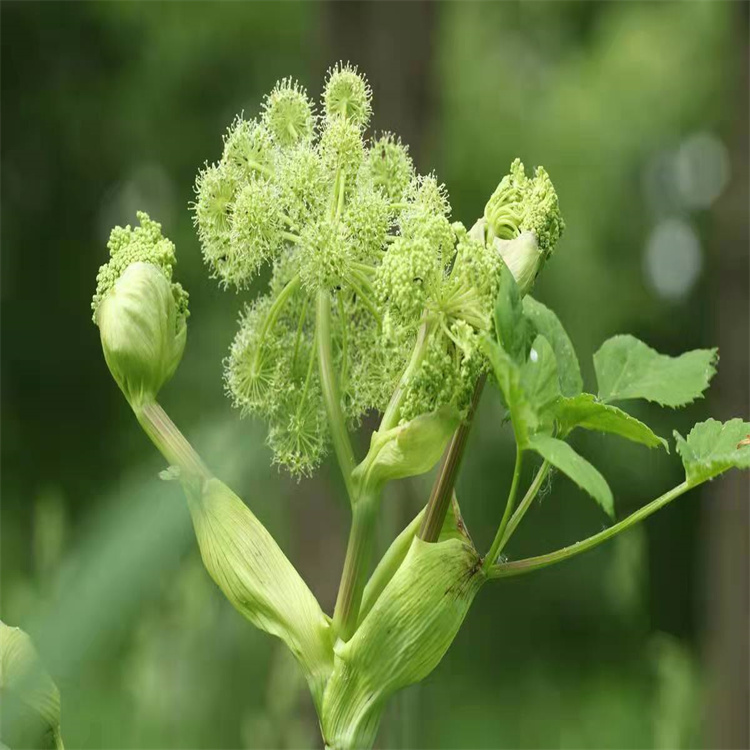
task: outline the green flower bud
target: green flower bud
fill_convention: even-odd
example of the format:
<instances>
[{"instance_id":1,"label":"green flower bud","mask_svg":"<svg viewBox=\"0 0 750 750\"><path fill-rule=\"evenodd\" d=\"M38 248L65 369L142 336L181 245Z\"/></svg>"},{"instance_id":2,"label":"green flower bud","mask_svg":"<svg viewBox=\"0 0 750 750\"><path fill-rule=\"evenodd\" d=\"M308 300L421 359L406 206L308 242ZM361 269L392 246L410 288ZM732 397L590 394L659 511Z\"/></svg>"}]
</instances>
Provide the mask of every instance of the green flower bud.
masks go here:
<instances>
[{"instance_id":1,"label":"green flower bud","mask_svg":"<svg viewBox=\"0 0 750 750\"><path fill-rule=\"evenodd\" d=\"M272 141L270 135L266 129L254 121L248 121L238 116L229 128L224 138L224 149L222 157L222 163L237 171L238 179L248 179L258 174L269 174L272 170Z\"/></svg>"},{"instance_id":2,"label":"green flower bud","mask_svg":"<svg viewBox=\"0 0 750 750\"><path fill-rule=\"evenodd\" d=\"M479 556L471 545L454 538L433 544L414 539L406 557L350 640L336 643L334 666L325 694L321 724L326 746L338 749L372 747L386 700L396 691L422 680L437 666L454 639L475 596L485 579Z\"/></svg>"},{"instance_id":3,"label":"green flower bud","mask_svg":"<svg viewBox=\"0 0 750 750\"><path fill-rule=\"evenodd\" d=\"M300 275L304 287L312 292L322 289L331 290L342 285L348 274L351 264L354 259L352 242L344 223L338 221L325 219L316 224L312 223L305 226L301 233L301 243L305 250L299 257Z\"/></svg>"},{"instance_id":4,"label":"green flower bud","mask_svg":"<svg viewBox=\"0 0 750 750\"><path fill-rule=\"evenodd\" d=\"M256 627L279 638L288 646L299 662L308 683L317 707L321 708L325 685L332 669L332 649L330 621L305 583L266 529L234 492L218 479L212 478L202 483L187 481L183 483L203 562L209 574L233 606Z\"/></svg>"},{"instance_id":5,"label":"green flower bud","mask_svg":"<svg viewBox=\"0 0 750 750\"><path fill-rule=\"evenodd\" d=\"M132 263L139 262L150 263L160 270L167 280L171 282L174 267L176 261L174 244L162 235L160 223L152 220L145 212L137 212L140 226L131 229L131 226L113 228L107 245L110 256L109 261L100 267L97 276L97 287L92 300L93 319L95 323L98 307L109 291L122 274ZM187 316L187 307L188 295L178 283L172 283L172 291L181 313Z\"/></svg>"},{"instance_id":6,"label":"green flower bud","mask_svg":"<svg viewBox=\"0 0 750 750\"><path fill-rule=\"evenodd\" d=\"M263 123L277 144L282 147L287 147L311 141L315 131L315 118L312 104L305 90L295 81L289 78L280 81L266 99L264 104Z\"/></svg>"},{"instance_id":7,"label":"green flower bud","mask_svg":"<svg viewBox=\"0 0 750 750\"><path fill-rule=\"evenodd\" d=\"M461 321L454 321L449 328L445 327L437 330L430 336L423 359L408 381L400 414L401 421L409 421L420 415L432 412L444 405L449 405L457 410L464 419L470 407L474 386L483 366L483 361L478 348L478 334ZM477 340L472 344L471 339Z\"/></svg>"},{"instance_id":8,"label":"green flower bud","mask_svg":"<svg viewBox=\"0 0 750 750\"><path fill-rule=\"evenodd\" d=\"M414 167L406 145L401 143L400 139L389 133L387 133L372 143L367 156L367 164L374 185L380 189L393 201L400 201L414 178Z\"/></svg>"},{"instance_id":9,"label":"green flower bud","mask_svg":"<svg viewBox=\"0 0 750 750\"><path fill-rule=\"evenodd\" d=\"M0 697L11 695L38 715L47 727L50 741L49 745L62 749L63 744L60 732L60 696L59 691L48 672L44 668L29 636L19 628L11 627L0 621ZM11 705L11 710L3 716L7 724L3 729L9 732L16 729L18 724L25 724L20 713L13 710ZM21 730L25 727L17 727Z\"/></svg>"},{"instance_id":10,"label":"green flower bud","mask_svg":"<svg viewBox=\"0 0 750 750\"><path fill-rule=\"evenodd\" d=\"M493 246L501 257L512 274L522 297L530 292L539 273L543 267L546 255L540 248L536 236L533 232L524 232L512 240L504 240L496 237L493 241Z\"/></svg>"},{"instance_id":11,"label":"green flower bud","mask_svg":"<svg viewBox=\"0 0 750 750\"><path fill-rule=\"evenodd\" d=\"M377 432L372 434L370 451L358 470L361 474L360 480L378 485L391 480L420 475L430 470L440 458L448 441L460 422L460 416L458 410L451 406L444 406L432 413L420 415L409 421L383 433Z\"/></svg>"},{"instance_id":12,"label":"green flower bud","mask_svg":"<svg viewBox=\"0 0 750 750\"><path fill-rule=\"evenodd\" d=\"M375 279L375 289L382 305L401 322L412 323L419 321L430 293L441 279L443 271L438 254L434 252L434 247L428 240L419 238L411 240L399 237L391 245L377 271Z\"/></svg>"},{"instance_id":13,"label":"green flower bud","mask_svg":"<svg viewBox=\"0 0 750 750\"><path fill-rule=\"evenodd\" d=\"M364 160L364 145L361 131L357 125L344 117L335 117L328 120L320 140L320 151L323 162L332 173L339 171L345 175L350 176L355 174Z\"/></svg>"},{"instance_id":14,"label":"green flower bud","mask_svg":"<svg viewBox=\"0 0 750 750\"><path fill-rule=\"evenodd\" d=\"M557 194L547 172L541 167L537 168L531 178L526 175L524 166L520 159L516 159L511 165L509 174L503 178L486 205L484 214L486 219L489 239L496 237L503 239L511 239L526 231L534 232L541 249L549 255L564 231L565 224L560 211Z\"/></svg>"},{"instance_id":15,"label":"green flower bud","mask_svg":"<svg viewBox=\"0 0 750 750\"><path fill-rule=\"evenodd\" d=\"M237 171L225 163L221 163L208 166L200 172L196 180L195 188L196 200L191 204L194 214L193 219L201 244L204 259L210 269L212 277L221 279L224 285L234 284L239 285L247 275L242 265L242 258L235 255L235 248L230 244L231 221L231 209L237 189Z\"/></svg>"},{"instance_id":16,"label":"green flower bud","mask_svg":"<svg viewBox=\"0 0 750 750\"><path fill-rule=\"evenodd\" d=\"M236 263L236 269L232 274L234 283L239 287L244 287L250 283L262 265L277 254L283 244L282 234L283 230L282 214L279 209L279 191L269 182L262 179L253 179L238 190L231 211L230 251L229 256Z\"/></svg>"},{"instance_id":17,"label":"green flower bud","mask_svg":"<svg viewBox=\"0 0 750 750\"><path fill-rule=\"evenodd\" d=\"M330 70L323 97L326 113L328 117L342 116L361 128L365 128L369 122L372 111L371 102L372 94L371 89L365 77L357 72L357 68L339 63Z\"/></svg>"},{"instance_id":18,"label":"green flower bud","mask_svg":"<svg viewBox=\"0 0 750 750\"><path fill-rule=\"evenodd\" d=\"M99 327L103 352L110 372L133 408L155 399L160 389L173 375L181 359L184 350L187 330L185 313L179 311L171 285L163 273L151 263L135 262L128 266L100 303L96 312L96 322Z\"/></svg>"}]
</instances>

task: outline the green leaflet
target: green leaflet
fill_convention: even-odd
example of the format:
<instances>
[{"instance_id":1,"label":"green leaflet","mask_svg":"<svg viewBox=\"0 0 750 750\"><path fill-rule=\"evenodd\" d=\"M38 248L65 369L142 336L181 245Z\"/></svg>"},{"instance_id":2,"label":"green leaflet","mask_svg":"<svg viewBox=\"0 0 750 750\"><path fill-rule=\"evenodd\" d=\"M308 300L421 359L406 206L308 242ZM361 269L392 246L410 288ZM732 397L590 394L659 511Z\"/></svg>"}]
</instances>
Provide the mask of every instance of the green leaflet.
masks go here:
<instances>
[{"instance_id":1,"label":"green leaflet","mask_svg":"<svg viewBox=\"0 0 750 750\"><path fill-rule=\"evenodd\" d=\"M525 316L539 333L543 335L551 345L557 361L557 367L561 392L563 396L575 396L583 391L583 383L579 363L572 343L556 314L542 303L527 295L523 301L523 311Z\"/></svg>"},{"instance_id":2,"label":"green leaflet","mask_svg":"<svg viewBox=\"0 0 750 750\"><path fill-rule=\"evenodd\" d=\"M439 543L426 543L415 537L403 562L351 639L336 643L334 669L325 692L321 725L326 746L342 750L372 746L385 702L396 691L424 679L438 664L454 639L477 592L485 579L480 559L473 547L454 538Z\"/></svg>"},{"instance_id":3,"label":"green leaflet","mask_svg":"<svg viewBox=\"0 0 750 750\"><path fill-rule=\"evenodd\" d=\"M488 358L510 414L518 445L523 448L528 445L529 436L538 431L551 429L553 416L552 410L560 394L556 360L553 349L545 337L540 335L534 341L527 360L521 366L509 356L500 345L488 339L484 345L484 351Z\"/></svg>"},{"instance_id":4,"label":"green leaflet","mask_svg":"<svg viewBox=\"0 0 750 750\"><path fill-rule=\"evenodd\" d=\"M708 480L732 468L750 469L750 423L736 417L725 423L712 419L696 424L685 439L678 432L674 433L677 444L677 450L681 457L689 484L696 485Z\"/></svg>"},{"instance_id":5,"label":"green leaflet","mask_svg":"<svg viewBox=\"0 0 750 750\"><path fill-rule=\"evenodd\" d=\"M630 335L619 335L606 340L593 357L599 390L599 398L603 401L614 401L641 398L658 403L662 406L675 407L686 405L702 395L716 371L715 366L718 358L716 349L694 350L675 357L660 354L641 341Z\"/></svg>"},{"instance_id":6,"label":"green leaflet","mask_svg":"<svg viewBox=\"0 0 750 750\"><path fill-rule=\"evenodd\" d=\"M520 447L525 447L528 443L529 437L537 428L539 421L537 414L527 397L522 385L522 369L504 350L497 342L487 339L483 343L483 350L490 362L497 383L502 393L510 414L516 439Z\"/></svg>"},{"instance_id":7,"label":"green leaflet","mask_svg":"<svg viewBox=\"0 0 750 750\"><path fill-rule=\"evenodd\" d=\"M63 745L60 729L60 720L61 714L59 690L41 662L30 637L21 628L11 627L0 621L0 696L10 692L20 701L41 717L49 729L49 744L61 750ZM9 718L9 723L14 724L17 718L12 713Z\"/></svg>"},{"instance_id":8,"label":"green leaflet","mask_svg":"<svg viewBox=\"0 0 750 750\"><path fill-rule=\"evenodd\" d=\"M212 478L199 485L183 481L203 562L210 575L235 608L258 628L278 637L286 643L301 665L317 707L320 710L324 686L333 666L330 620L325 616L312 593L266 529L231 489L218 479Z\"/></svg>"},{"instance_id":9,"label":"green leaflet","mask_svg":"<svg viewBox=\"0 0 750 750\"><path fill-rule=\"evenodd\" d=\"M537 414L539 421L538 429L543 427L548 430L552 425L552 419L551 410L560 396L557 361L552 347L544 335L538 335L534 340L528 359L521 369L521 386L529 402Z\"/></svg>"},{"instance_id":10,"label":"green leaflet","mask_svg":"<svg viewBox=\"0 0 750 750\"><path fill-rule=\"evenodd\" d=\"M597 469L577 453L566 442L542 434L533 436L530 440L529 446L593 497L597 502L610 517L614 517L614 501L612 493L606 481Z\"/></svg>"},{"instance_id":11,"label":"green leaflet","mask_svg":"<svg viewBox=\"0 0 750 750\"><path fill-rule=\"evenodd\" d=\"M513 275L506 265L502 264L500 274L499 288L494 316L495 324L495 334L500 345L510 358L516 362L521 363L525 361L530 341L533 336L533 329L524 316L520 291Z\"/></svg>"},{"instance_id":12,"label":"green leaflet","mask_svg":"<svg viewBox=\"0 0 750 750\"><path fill-rule=\"evenodd\" d=\"M557 421L560 437L566 437L575 427L615 434L632 441L651 447L663 446L669 452L669 446L666 440L656 435L648 426L616 407L599 401L593 394L582 393L572 398L561 398L554 404L554 414Z\"/></svg>"}]
</instances>

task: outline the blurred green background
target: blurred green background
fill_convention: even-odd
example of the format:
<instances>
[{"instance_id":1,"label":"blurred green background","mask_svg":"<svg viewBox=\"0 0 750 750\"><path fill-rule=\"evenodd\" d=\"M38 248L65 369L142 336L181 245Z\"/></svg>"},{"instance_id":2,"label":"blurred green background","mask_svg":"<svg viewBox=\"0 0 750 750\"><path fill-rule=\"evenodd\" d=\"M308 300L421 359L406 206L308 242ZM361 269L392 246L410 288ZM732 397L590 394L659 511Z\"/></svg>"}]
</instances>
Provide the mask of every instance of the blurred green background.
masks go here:
<instances>
[{"instance_id":1,"label":"blurred green background","mask_svg":"<svg viewBox=\"0 0 750 750\"><path fill-rule=\"evenodd\" d=\"M317 748L319 741L312 704L278 643L254 630L225 602L202 568L181 492L155 478L163 464L136 424L106 369L88 306L110 228L145 208L178 245L178 277L190 291L192 316L186 356L161 401L218 473L231 484L275 535L328 611L333 607L349 519L332 466L300 485L270 467L261 424L237 419L222 391L221 365L246 296L220 292L206 276L188 209L196 170L221 154L221 133L239 110L252 116L278 77L293 75L318 97L326 68L341 58L361 65L374 87L375 129L394 129L409 143L420 171L436 170L450 191L455 217L470 225L514 156L548 167L560 195L569 230L534 294L556 310L571 334L590 385L592 352L611 334L630 331L667 354L717 344L722 354L710 397L674 414L643 406L637 412L665 436L704 417L748 416L748 4L723 2L99 3L2 2L2 620L30 631L62 692L64 741L71 748ZM736 473L681 500L617 542L549 571L485 587L447 657L425 683L402 694L385 717L380 747L461 748L750 747L748 732L748 483ZM500 427L500 400L486 394L458 487L465 518L477 543L486 548L499 520L512 468L511 434ZM600 468L615 489L621 517L680 480L678 459L595 435L579 435L576 446ZM549 550L600 530L605 520L590 501L558 476L507 549L511 557ZM383 504L379 536L383 548L423 503L430 478L396 487Z\"/></svg>"}]
</instances>

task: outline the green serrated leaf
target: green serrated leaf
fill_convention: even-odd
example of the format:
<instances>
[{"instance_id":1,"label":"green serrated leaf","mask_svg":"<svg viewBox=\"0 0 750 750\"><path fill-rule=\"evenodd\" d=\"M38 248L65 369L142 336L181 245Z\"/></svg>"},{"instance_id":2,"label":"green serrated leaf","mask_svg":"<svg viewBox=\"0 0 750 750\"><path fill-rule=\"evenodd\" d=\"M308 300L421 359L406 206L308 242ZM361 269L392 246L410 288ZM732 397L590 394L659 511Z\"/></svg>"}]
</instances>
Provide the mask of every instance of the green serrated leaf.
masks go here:
<instances>
[{"instance_id":1,"label":"green serrated leaf","mask_svg":"<svg viewBox=\"0 0 750 750\"><path fill-rule=\"evenodd\" d=\"M556 358L552 347L544 335L539 335L534 340L528 359L521 369L521 386L527 400L536 413L539 419L537 429L551 427L553 422L553 415L551 411L560 396L560 391Z\"/></svg>"},{"instance_id":2,"label":"green serrated leaf","mask_svg":"<svg viewBox=\"0 0 750 750\"><path fill-rule=\"evenodd\" d=\"M566 443L561 440L545 435L538 434L531 437L529 441L529 447L537 452L546 460L567 476L592 497L610 517L614 517L614 499L607 482L598 470Z\"/></svg>"},{"instance_id":3,"label":"green serrated leaf","mask_svg":"<svg viewBox=\"0 0 750 750\"><path fill-rule=\"evenodd\" d=\"M507 267L502 263L500 274L499 288L495 310L495 334L500 345L514 361L520 363L525 361L532 333L531 326L524 316L521 295L513 275Z\"/></svg>"},{"instance_id":4,"label":"green serrated leaf","mask_svg":"<svg viewBox=\"0 0 750 750\"><path fill-rule=\"evenodd\" d=\"M712 419L696 424L685 439L677 432L674 433L678 451L682 459L686 474L686 479L692 486L708 480L732 468L750 469L750 423L737 418L724 423Z\"/></svg>"},{"instance_id":5,"label":"green serrated leaf","mask_svg":"<svg viewBox=\"0 0 750 750\"><path fill-rule=\"evenodd\" d=\"M526 296L523 301L523 311L526 319L530 321L538 333L544 335L551 345L557 360L557 366L561 393L565 396L575 396L583 391L583 383L578 359L571 341L556 314L550 309L530 296Z\"/></svg>"},{"instance_id":6,"label":"green serrated leaf","mask_svg":"<svg viewBox=\"0 0 750 750\"><path fill-rule=\"evenodd\" d=\"M658 403L663 406L676 407L686 405L702 395L716 371L715 366L718 358L716 349L694 350L676 357L660 354L641 341L630 335L618 335L607 340L596 353L594 359L600 399L607 402L639 398Z\"/></svg>"},{"instance_id":7,"label":"green serrated leaf","mask_svg":"<svg viewBox=\"0 0 750 750\"><path fill-rule=\"evenodd\" d=\"M488 339L484 343L483 349L490 362L497 383L503 395L504 400L510 414L517 443L522 448L527 445L529 435L537 429L539 422L537 415L527 398L521 383L521 368L505 351L498 343Z\"/></svg>"},{"instance_id":8,"label":"green serrated leaf","mask_svg":"<svg viewBox=\"0 0 750 750\"><path fill-rule=\"evenodd\" d=\"M593 394L583 393L571 398L560 398L555 404L553 410L558 423L560 437L564 437L577 427L590 430L615 434L632 441L651 447L662 447L669 452L669 446L666 440L658 436L645 424L618 408L598 401Z\"/></svg>"}]
</instances>

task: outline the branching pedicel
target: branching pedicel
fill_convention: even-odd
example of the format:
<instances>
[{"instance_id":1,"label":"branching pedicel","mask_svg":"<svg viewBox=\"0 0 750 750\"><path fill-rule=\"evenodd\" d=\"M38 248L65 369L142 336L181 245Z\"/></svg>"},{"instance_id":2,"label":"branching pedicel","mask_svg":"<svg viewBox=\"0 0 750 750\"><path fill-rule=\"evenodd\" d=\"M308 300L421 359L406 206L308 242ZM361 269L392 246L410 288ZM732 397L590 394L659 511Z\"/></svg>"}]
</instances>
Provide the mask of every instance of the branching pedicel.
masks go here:
<instances>
[{"instance_id":1,"label":"branching pedicel","mask_svg":"<svg viewBox=\"0 0 750 750\"><path fill-rule=\"evenodd\" d=\"M526 560L497 562L552 466L574 481L614 519L613 495L604 477L564 441L577 428L607 432L655 448L669 444L612 402L640 398L676 408L701 396L714 372L716 351L694 351L675 358L661 355L631 336L610 338L594 356L599 395L584 393L577 357L555 313L527 295L565 229L555 190L542 167L529 177L518 159L490 198L482 216L470 230L451 221L447 192L434 176L416 176L406 147L393 135L364 139L371 113L371 90L364 77L348 65L338 65L328 74L320 116L302 88L291 80L282 80L265 100L259 120L236 119L227 132L221 159L199 172L192 209L206 264L223 286L245 290L265 263L273 269L267 291L247 305L225 366L226 387L238 409L266 420L273 460L298 477L310 475L332 446L352 504L352 527L335 611L330 619L266 530L234 493L214 476L157 403L157 393L175 371L185 344L187 295L172 279L174 248L147 214L139 214L140 227L112 230L109 262L100 272L93 307L107 364L139 420L184 487L205 567L235 607L256 626L281 638L297 657L310 687L326 746L343 749L372 747L385 702L396 690L419 681L435 668L454 638L478 590L486 582L553 564L590 548L639 521L686 491L730 468L750 466L749 424L740 420L702 422L676 444L686 470L686 480L630 516L577 545ZM491 550L481 557L467 534L453 489L470 422L486 378L501 390L516 440L516 463L508 498ZM398 536L370 576L372 536L384 484L429 471L446 451L428 506ZM366 412L383 415L366 456L357 464L349 436ZM519 502L522 463L535 453L542 458L537 474Z\"/></svg>"}]
</instances>

